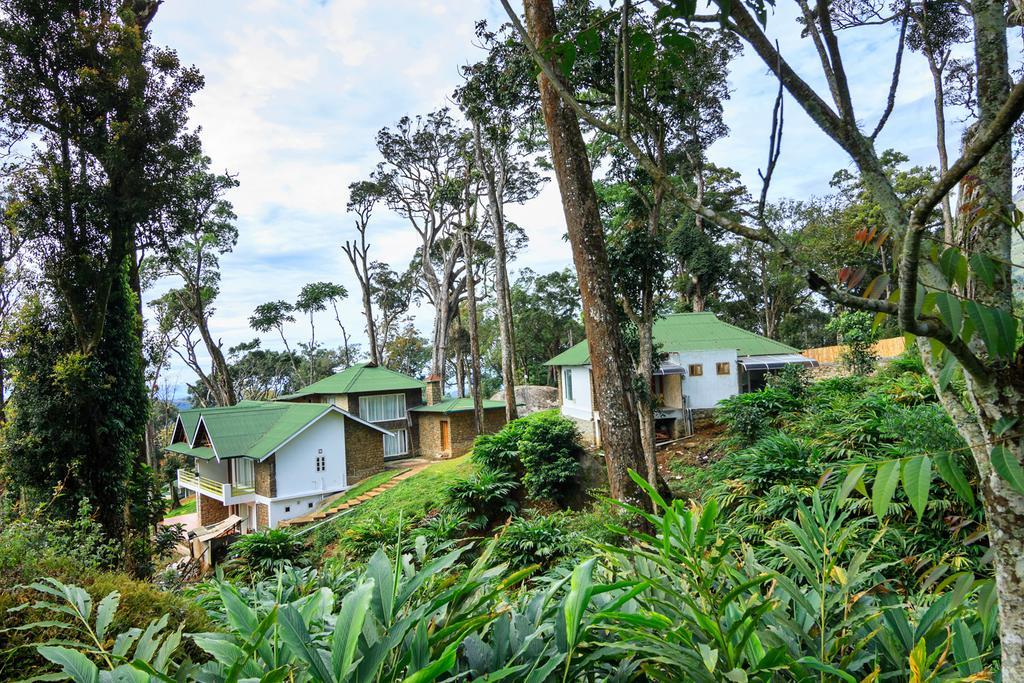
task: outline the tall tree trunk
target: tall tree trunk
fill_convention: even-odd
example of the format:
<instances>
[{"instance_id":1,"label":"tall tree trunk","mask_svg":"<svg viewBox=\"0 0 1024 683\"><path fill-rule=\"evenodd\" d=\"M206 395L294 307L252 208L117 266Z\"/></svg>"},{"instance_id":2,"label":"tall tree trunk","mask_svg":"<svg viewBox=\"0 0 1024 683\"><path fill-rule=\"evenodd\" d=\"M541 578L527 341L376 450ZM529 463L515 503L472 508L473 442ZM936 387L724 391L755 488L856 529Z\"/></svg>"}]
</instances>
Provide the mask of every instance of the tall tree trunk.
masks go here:
<instances>
[{"instance_id":1,"label":"tall tree trunk","mask_svg":"<svg viewBox=\"0 0 1024 683\"><path fill-rule=\"evenodd\" d=\"M473 122L473 129L477 164L482 169L488 194L488 209L494 231L495 243L495 290L498 314L502 377L505 405L506 421L516 420L518 416L515 393L515 345L510 292L507 269L507 251L505 241L505 224L503 207L497 192L494 170L485 164L480 122Z\"/></svg>"},{"instance_id":2,"label":"tall tree trunk","mask_svg":"<svg viewBox=\"0 0 1024 683\"><path fill-rule=\"evenodd\" d=\"M995 578L998 587L1003 681L1024 681L1024 510L1024 497L991 467L991 445L995 440L1019 462L1024 461L1024 430L1019 423L1000 436L992 427L1001 418L1019 418L1024 412L1022 359L1019 351L1015 362L1001 369L993 368L991 380L979 381L968 375L968 386L978 410L978 428L962 431L972 448L979 471L991 546L995 552ZM965 225L958 226L961 238L972 252L985 254L999 262L1010 262L1011 229L1005 221L1012 208L1012 175L1011 136L1007 133L976 167L979 205L978 211L964 212ZM975 0L972 4L979 113L978 131L989 125L1007 98L1010 87L1004 2L992 0ZM972 283L975 299L986 305L1012 311L1012 283L1006 268L991 288L976 277Z\"/></svg>"},{"instance_id":3,"label":"tall tree trunk","mask_svg":"<svg viewBox=\"0 0 1024 683\"><path fill-rule=\"evenodd\" d=\"M552 160L560 191L581 293L584 320L593 372L602 439L607 464L610 493L616 499L649 508L649 502L638 485L629 477L628 470L643 472L645 468L638 425L635 419L636 404L629 382L628 358L617 322L618 312L608 264L603 227L586 147L576 114L561 99L553 86L542 73L538 77L544 121L548 134ZM550 45L557 31L552 0L524 0L527 25L533 40L543 48Z\"/></svg>"},{"instance_id":4,"label":"tall tree trunk","mask_svg":"<svg viewBox=\"0 0 1024 683\"><path fill-rule=\"evenodd\" d=\"M469 230L462 230L461 235L464 256L466 263L466 286L470 349L470 393L473 401L474 423L476 434L483 434L484 418L481 390L481 366L475 278L473 270L473 238Z\"/></svg>"},{"instance_id":5,"label":"tall tree trunk","mask_svg":"<svg viewBox=\"0 0 1024 683\"><path fill-rule=\"evenodd\" d=\"M641 397L638 401L638 411L640 434L646 468L647 481L655 488L659 487L656 453L654 397L652 392L647 398ZM638 375L641 382L646 382L646 386L653 390L653 368L654 364L653 333L653 315L641 322L639 338L640 347L639 354Z\"/></svg>"},{"instance_id":6,"label":"tall tree trunk","mask_svg":"<svg viewBox=\"0 0 1024 683\"><path fill-rule=\"evenodd\" d=\"M6 393L4 363L4 357L1 348L0 351L0 428L6 423Z\"/></svg>"}]
</instances>

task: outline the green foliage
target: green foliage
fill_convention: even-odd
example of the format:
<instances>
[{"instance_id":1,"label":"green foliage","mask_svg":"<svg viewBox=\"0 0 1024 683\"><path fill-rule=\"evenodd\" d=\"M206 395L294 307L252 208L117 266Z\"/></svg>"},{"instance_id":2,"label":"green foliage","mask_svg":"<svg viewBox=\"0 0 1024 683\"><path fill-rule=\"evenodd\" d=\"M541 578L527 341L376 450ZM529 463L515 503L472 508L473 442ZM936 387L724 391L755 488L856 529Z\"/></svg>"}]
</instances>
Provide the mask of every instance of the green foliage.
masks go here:
<instances>
[{"instance_id":1,"label":"green foliage","mask_svg":"<svg viewBox=\"0 0 1024 683\"><path fill-rule=\"evenodd\" d=\"M504 472L517 474L521 472L522 465L520 461L519 444L527 428L527 423L525 419L519 419L506 424L502 429L493 434L486 434L478 436L474 442L471 458L481 468Z\"/></svg>"},{"instance_id":2,"label":"green foliage","mask_svg":"<svg viewBox=\"0 0 1024 683\"><path fill-rule=\"evenodd\" d=\"M502 532L496 550L496 557L499 561L506 562L513 569L521 569L535 564L548 568L568 557L579 554L587 546L583 538L577 533L570 530L574 514L559 512L552 514L539 514L527 517L516 517Z\"/></svg>"},{"instance_id":3,"label":"green foliage","mask_svg":"<svg viewBox=\"0 0 1024 683\"><path fill-rule=\"evenodd\" d=\"M478 531L487 529L495 523L514 514L519 508L514 494L519 485L509 473L483 468L479 472L449 485L446 491L449 509L466 520L466 524L469 529Z\"/></svg>"},{"instance_id":4,"label":"green foliage","mask_svg":"<svg viewBox=\"0 0 1024 683\"><path fill-rule=\"evenodd\" d=\"M580 473L580 459L583 453L578 431L572 422L560 416L546 416L529 421L519 441L519 457L524 472L522 481L528 495L533 499L563 502L572 490L572 484Z\"/></svg>"},{"instance_id":5,"label":"green foliage","mask_svg":"<svg viewBox=\"0 0 1024 683\"><path fill-rule=\"evenodd\" d=\"M877 360L871 349L873 344L877 341L877 334L873 322L873 316L869 313L862 311L850 311L838 314L827 326L828 330L836 334L840 344L845 347L841 357L844 364L851 373L858 375L867 375L874 371Z\"/></svg>"},{"instance_id":6,"label":"green foliage","mask_svg":"<svg viewBox=\"0 0 1024 683\"><path fill-rule=\"evenodd\" d=\"M811 382L808 368L800 364L788 364L778 371L769 373L766 379L767 387L784 392L797 399L803 398Z\"/></svg>"},{"instance_id":7,"label":"green foliage","mask_svg":"<svg viewBox=\"0 0 1024 683\"><path fill-rule=\"evenodd\" d=\"M732 445L740 447L749 446L778 426L783 415L797 405L796 399L788 392L775 388L767 388L761 391L741 394L725 399L718 404L716 419L725 425Z\"/></svg>"},{"instance_id":8,"label":"green foliage","mask_svg":"<svg viewBox=\"0 0 1024 683\"><path fill-rule=\"evenodd\" d=\"M303 543L287 531L280 529L268 529L243 535L231 545L231 557L250 572L259 575L269 575L283 567L292 565L298 561L303 551Z\"/></svg>"},{"instance_id":9,"label":"green foliage","mask_svg":"<svg viewBox=\"0 0 1024 683\"><path fill-rule=\"evenodd\" d=\"M514 572L498 562L502 540L491 540L470 564L466 548L430 558L425 539L416 538L405 557L392 559L379 549L359 574L289 570L246 588L218 580L204 586L199 599L222 631L187 635L210 659L201 665L184 656L167 621L135 636L139 644L172 637L172 645L123 655L89 637L58 652L43 644L39 651L58 667L80 666L79 680L95 680L94 670L136 667L142 680L155 680L157 671L177 680L227 681L240 674L252 679L310 681L371 680L434 680L443 675L470 680L631 680L639 671L655 680L722 681L812 680L827 673L827 680L859 681L883 674L902 681L925 669L936 679L991 675L998 659L995 593L992 583L962 572L915 588L913 595L889 590L875 552L878 534L862 541L867 519L856 520L831 496L826 503L818 492L785 523L786 535L770 545L784 561L768 567L724 524L714 499L704 506L664 503L639 475L632 475L656 502L656 513L625 506L648 521L655 534L618 529L628 543L608 546L568 570L556 568L516 591L533 570ZM41 607L78 621L69 634L95 635L116 610L116 597L107 598L95 609L82 590L48 581L35 587L46 594ZM508 548L518 564L539 549L549 558L558 539L539 522Z\"/></svg>"},{"instance_id":10,"label":"green foliage","mask_svg":"<svg viewBox=\"0 0 1024 683\"><path fill-rule=\"evenodd\" d=\"M76 517L81 501L87 501L109 538L120 539L134 534L133 542L125 545L127 562L140 566L146 563L148 530L161 515L163 506L155 474L138 462L149 405L142 372L135 299L123 275L111 291L104 332L97 349L87 356L75 351L75 335L68 323L68 310L58 303L35 299L23 309L12 338L13 354L9 360L17 390L12 396L2 449L5 479L28 494L30 503L47 503L50 516L70 520Z\"/></svg>"}]
</instances>

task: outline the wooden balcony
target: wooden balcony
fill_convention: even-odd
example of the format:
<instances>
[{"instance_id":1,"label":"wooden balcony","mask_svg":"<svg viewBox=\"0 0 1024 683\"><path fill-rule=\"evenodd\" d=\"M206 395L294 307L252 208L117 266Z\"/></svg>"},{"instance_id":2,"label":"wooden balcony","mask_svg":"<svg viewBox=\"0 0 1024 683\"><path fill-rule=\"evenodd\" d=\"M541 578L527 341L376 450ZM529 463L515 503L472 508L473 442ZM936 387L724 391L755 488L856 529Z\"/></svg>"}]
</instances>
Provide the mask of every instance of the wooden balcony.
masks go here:
<instances>
[{"instance_id":1,"label":"wooden balcony","mask_svg":"<svg viewBox=\"0 0 1024 683\"><path fill-rule=\"evenodd\" d=\"M255 491L253 487L249 487L221 482L200 476L195 472L182 469L177 469L177 476L178 486L215 499L225 504L233 504L253 502L255 498Z\"/></svg>"}]
</instances>

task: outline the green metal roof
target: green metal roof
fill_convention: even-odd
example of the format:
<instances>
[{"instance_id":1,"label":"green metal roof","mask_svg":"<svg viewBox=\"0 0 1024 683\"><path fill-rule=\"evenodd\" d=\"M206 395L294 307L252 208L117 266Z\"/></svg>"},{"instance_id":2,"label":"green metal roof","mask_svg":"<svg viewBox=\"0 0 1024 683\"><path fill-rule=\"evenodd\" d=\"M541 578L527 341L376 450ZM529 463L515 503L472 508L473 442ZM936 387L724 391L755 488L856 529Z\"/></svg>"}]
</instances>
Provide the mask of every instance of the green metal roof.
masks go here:
<instances>
[{"instance_id":1,"label":"green metal roof","mask_svg":"<svg viewBox=\"0 0 1024 683\"><path fill-rule=\"evenodd\" d=\"M185 443L172 444L167 449L199 457L203 455L187 451L207 452L221 459L244 456L261 459L271 454L285 441L326 412L337 409L329 404L250 401L244 401L234 406L191 409L180 414L182 424L190 428L186 436L193 441L200 423L204 426L212 444L212 448L191 448Z\"/></svg>"},{"instance_id":2,"label":"green metal roof","mask_svg":"<svg viewBox=\"0 0 1024 683\"><path fill-rule=\"evenodd\" d=\"M653 332L654 342L659 345L661 352L680 352L735 348L740 356L750 356L799 353L797 349L719 320L713 312L698 313L684 313L668 315L655 321ZM590 364L588 343L584 340L544 363L554 366L577 366Z\"/></svg>"},{"instance_id":3,"label":"green metal roof","mask_svg":"<svg viewBox=\"0 0 1024 683\"><path fill-rule=\"evenodd\" d=\"M354 365L308 386L294 393L279 397L279 401L317 394L343 394L363 392L401 391L411 389L421 389L425 386L424 382L389 369L375 365L371 361Z\"/></svg>"},{"instance_id":4,"label":"green metal roof","mask_svg":"<svg viewBox=\"0 0 1024 683\"><path fill-rule=\"evenodd\" d=\"M457 398L448 400L432 405L424 405L411 408L409 412L445 413L468 412L474 411L473 398ZM505 407L505 403L500 401L486 399L482 401L484 410Z\"/></svg>"},{"instance_id":5,"label":"green metal roof","mask_svg":"<svg viewBox=\"0 0 1024 683\"><path fill-rule=\"evenodd\" d=\"M215 457L212 448L208 447L191 447L185 442L172 443L163 450L193 457L204 460L210 460Z\"/></svg>"}]
</instances>

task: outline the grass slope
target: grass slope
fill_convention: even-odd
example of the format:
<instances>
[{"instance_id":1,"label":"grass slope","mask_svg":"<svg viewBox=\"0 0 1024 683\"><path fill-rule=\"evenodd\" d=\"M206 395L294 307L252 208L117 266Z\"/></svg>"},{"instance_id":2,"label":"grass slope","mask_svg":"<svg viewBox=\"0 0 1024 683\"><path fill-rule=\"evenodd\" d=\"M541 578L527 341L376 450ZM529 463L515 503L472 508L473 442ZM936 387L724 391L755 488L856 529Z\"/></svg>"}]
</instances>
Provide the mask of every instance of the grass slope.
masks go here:
<instances>
[{"instance_id":1,"label":"grass slope","mask_svg":"<svg viewBox=\"0 0 1024 683\"><path fill-rule=\"evenodd\" d=\"M170 510L165 514L165 518L174 517L189 514L194 514L196 511L196 500L194 496L192 499L176 508Z\"/></svg>"},{"instance_id":2,"label":"grass slope","mask_svg":"<svg viewBox=\"0 0 1024 683\"><path fill-rule=\"evenodd\" d=\"M332 499L320 508L325 509L331 508L339 504L357 497L385 483L402 472L404 470L394 469L388 469L371 476L360 482L337 498Z\"/></svg>"}]
</instances>

